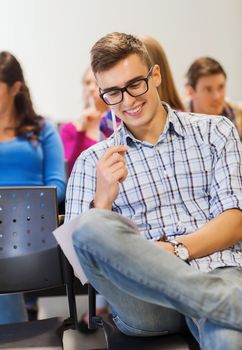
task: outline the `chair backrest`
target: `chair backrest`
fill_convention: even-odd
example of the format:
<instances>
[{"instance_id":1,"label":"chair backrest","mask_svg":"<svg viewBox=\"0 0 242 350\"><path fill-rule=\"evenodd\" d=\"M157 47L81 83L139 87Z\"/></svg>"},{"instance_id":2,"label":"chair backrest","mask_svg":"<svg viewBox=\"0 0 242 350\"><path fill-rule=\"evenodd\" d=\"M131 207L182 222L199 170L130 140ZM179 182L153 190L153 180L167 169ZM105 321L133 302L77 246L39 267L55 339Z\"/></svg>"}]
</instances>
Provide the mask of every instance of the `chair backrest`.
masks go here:
<instances>
[{"instance_id":1,"label":"chair backrest","mask_svg":"<svg viewBox=\"0 0 242 350\"><path fill-rule=\"evenodd\" d=\"M52 233L54 229L58 226L57 203L56 188L49 186L40 186L38 187L0 187L0 293L5 293L26 292L66 285L69 301L71 302L72 314L75 318L75 305L73 287L73 272L69 264L60 249Z\"/></svg>"}]
</instances>

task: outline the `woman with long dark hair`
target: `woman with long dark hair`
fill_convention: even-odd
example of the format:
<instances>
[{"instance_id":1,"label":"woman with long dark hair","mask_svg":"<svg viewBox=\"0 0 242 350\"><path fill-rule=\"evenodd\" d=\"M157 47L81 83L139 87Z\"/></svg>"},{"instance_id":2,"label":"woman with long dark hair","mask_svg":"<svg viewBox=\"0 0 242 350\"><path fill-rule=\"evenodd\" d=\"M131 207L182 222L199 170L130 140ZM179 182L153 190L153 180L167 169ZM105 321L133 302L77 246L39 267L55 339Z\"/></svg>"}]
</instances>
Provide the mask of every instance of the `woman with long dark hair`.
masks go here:
<instances>
[{"instance_id":1,"label":"woman with long dark hair","mask_svg":"<svg viewBox=\"0 0 242 350\"><path fill-rule=\"evenodd\" d=\"M33 107L29 90L25 82L22 69L17 59L9 52L4 51L0 53L0 166L1 170L0 175L0 186L36 186L47 185L56 186L58 201L60 204L64 199L66 183L64 160L62 145L58 133L53 126L42 117L36 114ZM0 323L4 323L15 322L23 320L27 317L22 294L16 295L8 295L0 297Z\"/></svg>"}]
</instances>

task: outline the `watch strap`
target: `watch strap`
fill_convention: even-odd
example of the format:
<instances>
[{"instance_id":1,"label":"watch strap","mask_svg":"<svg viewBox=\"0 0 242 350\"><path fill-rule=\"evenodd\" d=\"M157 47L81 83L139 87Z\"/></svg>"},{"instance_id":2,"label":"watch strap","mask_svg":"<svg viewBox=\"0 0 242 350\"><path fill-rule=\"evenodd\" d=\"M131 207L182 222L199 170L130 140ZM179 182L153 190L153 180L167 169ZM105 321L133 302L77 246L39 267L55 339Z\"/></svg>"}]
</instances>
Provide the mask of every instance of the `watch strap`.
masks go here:
<instances>
[{"instance_id":1,"label":"watch strap","mask_svg":"<svg viewBox=\"0 0 242 350\"><path fill-rule=\"evenodd\" d=\"M174 252L177 257L185 261L187 261L189 258L189 252L186 246L181 242L179 242L174 239L172 240L170 240L169 243L171 243L174 248ZM188 255L187 259L186 259L180 255L179 251L179 247L182 247L186 249Z\"/></svg>"}]
</instances>

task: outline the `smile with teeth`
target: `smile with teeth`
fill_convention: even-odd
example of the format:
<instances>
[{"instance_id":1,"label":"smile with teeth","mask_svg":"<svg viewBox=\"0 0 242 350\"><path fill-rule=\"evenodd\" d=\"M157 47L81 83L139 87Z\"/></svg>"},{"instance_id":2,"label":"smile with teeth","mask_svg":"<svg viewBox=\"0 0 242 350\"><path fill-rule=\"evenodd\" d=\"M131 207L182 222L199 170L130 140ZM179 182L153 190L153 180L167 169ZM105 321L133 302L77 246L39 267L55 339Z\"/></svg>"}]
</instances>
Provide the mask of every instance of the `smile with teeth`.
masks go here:
<instances>
[{"instance_id":1,"label":"smile with teeth","mask_svg":"<svg viewBox=\"0 0 242 350\"><path fill-rule=\"evenodd\" d=\"M135 108L134 108L124 111L130 115L137 115L140 111L142 107L142 105L139 106Z\"/></svg>"}]
</instances>

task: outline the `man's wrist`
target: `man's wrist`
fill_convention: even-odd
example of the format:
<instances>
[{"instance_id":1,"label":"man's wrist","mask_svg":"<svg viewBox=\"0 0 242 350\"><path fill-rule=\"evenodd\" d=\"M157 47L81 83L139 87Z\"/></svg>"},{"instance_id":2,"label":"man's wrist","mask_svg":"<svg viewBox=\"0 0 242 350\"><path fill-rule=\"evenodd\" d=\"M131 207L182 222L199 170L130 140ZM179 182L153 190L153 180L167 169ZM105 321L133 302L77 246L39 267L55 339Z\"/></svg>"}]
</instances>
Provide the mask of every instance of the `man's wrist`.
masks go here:
<instances>
[{"instance_id":1,"label":"man's wrist","mask_svg":"<svg viewBox=\"0 0 242 350\"><path fill-rule=\"evenodd\" d=\"M89 205L89 209L95 208L94 200L92 200Z\"/></svg>"},{"instance_id":2,"label":"man's wrist","mask_svg":"<svg viewBox=\"0 0 242 350\"><path fill-rule=\"evenodd\" d=\"M89 205L89 209L96 208L101 209L112 210L112 205L108 206L110 205L106 205L103 203L97 202L97 201L93 199L90 203Z\"/></svg>"},{"instance_id":3,"label":"man's wrist","mask_svg":"<svg viewBox=\"0 0 242 350\"><path fill-rule=\"evenodd\" d=\"M181 242L179 242L174 239L170 241L167 241L172 245L174 250L174 254L182 260L184 261L188 261L190 256L189 251L186 245Z\"/></svg>"}]
</instances>

